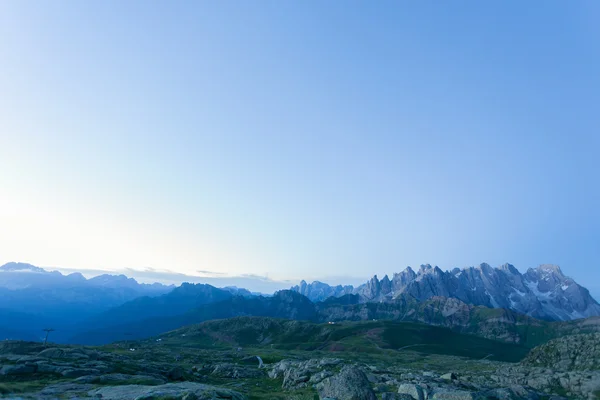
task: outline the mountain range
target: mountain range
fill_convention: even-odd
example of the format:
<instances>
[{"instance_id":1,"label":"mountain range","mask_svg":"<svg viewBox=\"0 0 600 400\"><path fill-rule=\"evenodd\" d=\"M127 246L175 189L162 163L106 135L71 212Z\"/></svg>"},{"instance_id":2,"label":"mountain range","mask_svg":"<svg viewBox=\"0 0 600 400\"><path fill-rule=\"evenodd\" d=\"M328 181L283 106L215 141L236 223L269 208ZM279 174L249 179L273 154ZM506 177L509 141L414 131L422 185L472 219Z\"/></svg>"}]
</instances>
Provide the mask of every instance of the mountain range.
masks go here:
<instances>
[{"instance_id":1,"label":"mountain range","mask_svg":"<svg viewBox=\"0 0 600 400\"><path fill-rule=\"evenodd\" d=\"M62 343L102 344L114 341L149 337L193 323L240 316L258 316L324 322L383 320L407 321L447 327L459 332L477 335L485 338L522 344L537 343L565 332L597 332L600 326L600 318L588 318L600 315L600 306L583 287L564 275L558 266L544 265L522 274L509 263L495 269L486 264L446 272L437 267L423 264L417 273L410 268L380 280L376 276L361 286L332 286L318 281L308 285L305 281L289 290L282 290L271 296L258 295L242 288L232 287L217 288L207 284L184 283L177 287L158 284L144 285L124 276L102 275L88 280L76 273L65 275L26 264L10 263L0 267L0 336L15 338L40 339L44 327L56 328L51 339Z\"/></svg>"},{"instance_id":2,"label":"mountain range","mask_svg":"<svg viewBox=\"0 0 600 400\"><path fill-rule=\"evenodd\" d=\"M550 339L566 334L588 332L600 332L600 317L594 317L571 321L542 321L510 310L469 305L457 299L442 297L436 297L423 301L418 301L410 296L401 296L390 302L368 303L359 303L358 295L346 295L339 298L330 298L325 301L315 303L295 291L283 290L270 297L258 296L245 297L241 296L232 296L224 300L213 302L207 301L200 306L176 313L165 314L148 318L133 319L121 318L105 320L103 325L96 325L95 329L81 331L69 339L70 343L99 345L118 341L143 339L186 326L212 320L217 320L243 316L271 317L319 323L329 322L333 324L351 321L376 321L380 320L412 322L449 328L459 333L474 335L488 339L533 347Z\"/></svg>"},{"instance_id":3,"label":"mountain range","mask_svg":"<svg viewBox=\"0 0 600 400\"><path fill-rule=\"evenodd\" d=\"M380 302L389 302L403 295L409 295L422 302L436 296L458 299L465 303L493 308L504 308L539 319L550 320L570 320L600 315L600 305L590 294L588 290L563 274L560 268L554 265L542 265L535 269L531 268L523 275L512 264L505 264L495 269L485 263L478 266L448 271L429 265L422 265L417 272L409 267L399 273L394 274L391 280L387 275L380 279L375 276L364 284L357 287L349 286L332 286L318 281L309 284L304 281L291 289L315 301L321 301L331 297L338 297L350 294L357 294L361 303Z\"/></svg>"}]
</instances>

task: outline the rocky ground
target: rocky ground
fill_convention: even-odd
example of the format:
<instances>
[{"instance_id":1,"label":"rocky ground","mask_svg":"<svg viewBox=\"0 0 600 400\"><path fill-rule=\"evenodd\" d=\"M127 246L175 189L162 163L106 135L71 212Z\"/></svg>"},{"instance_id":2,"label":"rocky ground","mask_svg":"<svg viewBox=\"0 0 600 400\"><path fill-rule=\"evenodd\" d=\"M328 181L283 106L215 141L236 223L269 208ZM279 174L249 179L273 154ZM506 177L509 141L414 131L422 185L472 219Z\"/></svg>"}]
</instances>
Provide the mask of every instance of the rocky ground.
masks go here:
<instances>
[{"instance_id":1,"label":"rocky ground","mask_svg":"<svg viewBox=\"0 0 600 400\"><path fill-rule=\"evenodd\" d=\"M523 363L527 365L536 366L540 366L566 371L577 370L581 371L590 370L600 370L600 333L588 334L571 335L552 340L534 349L528 355Z\"/></svg>"},{"instance_id":2,"label":"rocky ground","mask_svg":"<svg viewBox=\"0 0 600 400\"><path fill-rule=\"evenodd\" d=\"M121 343L95 348L60 346L45 347L38 343L9 341L0 343L0 395L5 398L38 399L68 399L85 398L108 399L294 399L298 400L329 399L345 400L398 399L424 400L429 399L593 399L600 395L600 371L597 364L600 335L580 335L560 339L535 349L520 364L445 355L420 353L414 349L384 349L370 352L354 351L280 349L267 345L249 347L197 344L195 339L180 334L177 342L170 342L169 336L142 342Z\"/></svg>"}]
</instances>

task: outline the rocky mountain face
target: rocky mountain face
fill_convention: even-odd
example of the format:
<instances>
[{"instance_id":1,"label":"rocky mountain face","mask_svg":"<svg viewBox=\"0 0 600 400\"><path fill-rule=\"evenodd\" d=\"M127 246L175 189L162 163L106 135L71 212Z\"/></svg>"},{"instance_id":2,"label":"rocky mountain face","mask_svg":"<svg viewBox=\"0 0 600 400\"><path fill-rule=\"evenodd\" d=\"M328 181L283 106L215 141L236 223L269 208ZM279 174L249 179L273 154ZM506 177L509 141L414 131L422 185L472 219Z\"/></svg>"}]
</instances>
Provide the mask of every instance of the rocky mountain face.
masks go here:
<instances>
[{"instance_id":1,"label":"rocky mountain face","mask_svg":"<svg viewBox=\"0 0 600 400\"><path fill-rule=\"evenodd\" d=\"M391 280L386 274L381 280L376 276L364 284L355 288L350 286L332 286L319 282L308 284L304 281L291 289L306 296L313 301L319 301L331 296L340 297L347 294L357 294L361 303L376 302L390 302L401 296L409 295L420 301L439 296L458 299L467 304L509 309L536 318L548 320L570 320L600 315L600 304L593 299L587 290L572 279L564 275L559 267L554 265L542 265L535 269L530 269L523 275L514 266L506 264L494 269L486 263L479 266L446 271L425 264L416 272L409 267L399 273L394 274Z\"/></svg>"},{"instance_id":2,"label":"rocky mountain face","mask_svg":"<svg viewBox=\"0 0 600 400\"><path fill-rule=\"evenodd\" d=\"M353 286L349 285L344 286L340 285L335 286L331 286L325 283L316 281L310 284L303 280L302 280L299 285L294 286L291 290L295 291L307 297L312 301L316 302L325 300L330 297L340 297L347 294L352 294L354 290Z\"/></svg>"},{"instance_id":3,"label":"rocky mountain face","mask_svg":"<svg viewBox=\"0 0 600 400\"><path fill-rule=\"evenodd\" d=\"M475 306L469 305L457 299L436 296L421 302L409 296L401 296L393 301L376 303L340 304L336 304L329 300L325 302L317 303L321 322L364 321L382 321L386 320L395 321L416 322L431 325L447 327L459 332L472 334L490 339L514 343L525 344L529 338L523 335L518 326L524 325L549 328L549 323L533 319L509 310L501 309L491 309L481 306Z\"/></svg>"},{"instance_id":4,"label":"rocky mountain face","mask_svg":"<svg viewBox=\"0 0 600 400\"><path fill-rule=\"evenodd\" d=\"M419 301L408 295L403 295L390 302L370 303L360 303L357 295L347 295L340 298L330 298L323 302L316 303L319 322L366 321L396 321L415 322L449 328L457 332L470 334L499 341L514 343L530 347L536 346L556 337L575 334L600 332L600 317L592 317L585 319L569 321L547 321L535 319L508 309L469 305L457 299L437 296L424 301Z\"/></svg>"}]
</instances>

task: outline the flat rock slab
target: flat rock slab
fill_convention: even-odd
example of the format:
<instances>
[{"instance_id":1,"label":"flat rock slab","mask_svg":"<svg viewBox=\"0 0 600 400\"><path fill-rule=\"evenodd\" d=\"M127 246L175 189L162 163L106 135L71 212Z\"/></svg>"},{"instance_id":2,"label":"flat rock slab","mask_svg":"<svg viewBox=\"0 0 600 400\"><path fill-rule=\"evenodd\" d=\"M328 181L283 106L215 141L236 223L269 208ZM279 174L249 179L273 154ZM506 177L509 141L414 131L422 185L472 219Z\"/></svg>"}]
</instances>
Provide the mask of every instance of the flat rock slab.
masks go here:
<instances>
[{"instance_id":1,"label":"flat rock slab","mask_svg":"<svg viewBox=\"0 0 600 400\"><path fill-rule=\"evenodd\" d=\"M107 400L138 399L138 400L156 398L166 397L174 399L183 399L208 400L218 399L241 400L246 400L246 397L238 392L231 390L203 384L191 382L182 382L156 386L136 385L129 385L105 387L89 391L90 396Z\"/></svg>"},{"instance_id":2,"label":"flat rock slab","mask_svg":"<svg viewBox=\"0 0 600 400\"><path fill-rule=\"evenodd\" d=\"M94 351L78 348L48 348L38 353L39 358L40 357L52 359L63 359L82 360L93 359L97 358L98 354L96 351Z\"/></svg>"},{"instance_id":3,"label":"flat rock slab","mask_svg":"<svg viewBox=\"0 0 600 400\"><path fill-rule=\"evenodd\" d=\"M88 383L108 385L136 384L139 385L158 385L165 384L166 380L163 378L147 375L131 375L116 373L112 374L100 375L88 375L77 378L74 382L83 383Z\"/></svg>"},{"instance_id":4,"label":"flat rock slab","mask_svg":"<svg viewBox=\"0 0 600 400\"><path fill-rule=\"evenodd\" d=\"M61 383L50 385L44 388L40 393L41 395L48 396L55 396L64 395L68 393L83 393L88 391L93 388L93 385L87 384L80 384L68 382L66 383Z\"/></svg>"}]
</instances>

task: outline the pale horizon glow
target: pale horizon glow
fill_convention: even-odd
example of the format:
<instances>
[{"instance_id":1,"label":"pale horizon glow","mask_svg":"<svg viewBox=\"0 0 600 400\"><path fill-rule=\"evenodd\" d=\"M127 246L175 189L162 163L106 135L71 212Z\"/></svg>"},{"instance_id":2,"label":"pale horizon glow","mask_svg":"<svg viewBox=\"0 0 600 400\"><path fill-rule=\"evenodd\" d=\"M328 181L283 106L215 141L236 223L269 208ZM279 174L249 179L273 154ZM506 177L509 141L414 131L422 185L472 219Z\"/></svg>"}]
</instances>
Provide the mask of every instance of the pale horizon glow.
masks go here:
<instances>
[{"instance_id":1,"label":"pale horizon glow","mask_svg":"<svg viewBox=\"0 0 600 400\"><path fill-rule=\"evenodd\" d=\"M303 2L299 3L181 2L56 2L4 1L0 5L0 264L15 261L70 270L122 271L151 269L189 275L205 270L225 276L257 275L277 281L366 279L429 263L446 269L510 262L522 272L546 263L560 265L565 274L600 294L600 166L600 114L600 6L595 2L529 4L513 1L490 3Z\"/></svg>"}]
</instances>

